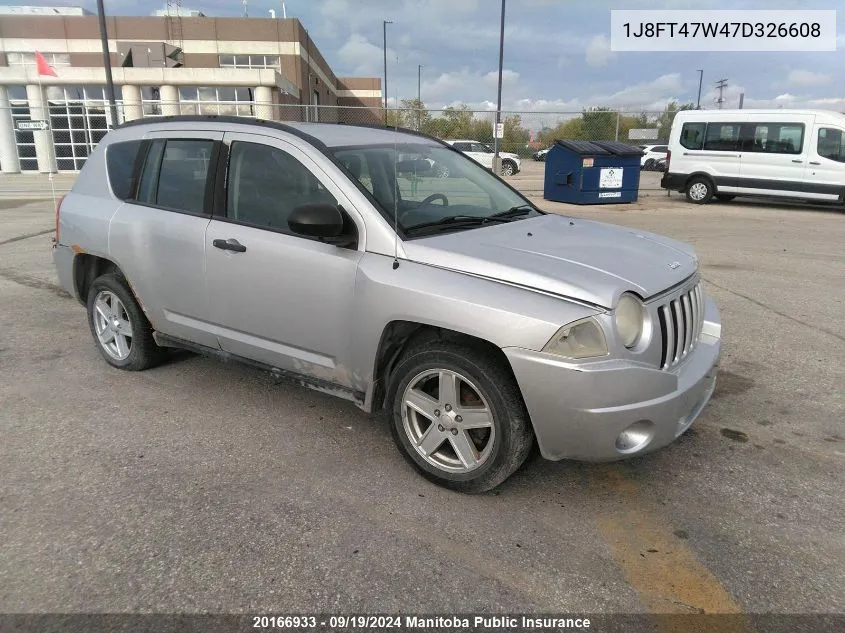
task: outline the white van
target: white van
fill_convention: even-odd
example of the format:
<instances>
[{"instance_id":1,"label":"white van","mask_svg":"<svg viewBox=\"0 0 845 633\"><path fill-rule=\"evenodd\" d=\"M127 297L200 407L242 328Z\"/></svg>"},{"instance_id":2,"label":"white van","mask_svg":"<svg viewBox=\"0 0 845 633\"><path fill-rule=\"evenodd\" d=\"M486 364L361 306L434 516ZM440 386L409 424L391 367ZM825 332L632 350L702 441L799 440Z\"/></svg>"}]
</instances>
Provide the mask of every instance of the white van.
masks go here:
<instances>
[{"instance_id":1,"label":"white van","mask_svg":"<svg viewBox=\"0 0 845 633\"><path fill-rule=\"evenodd\" d=\"M845 203L845 114L829 111L791 110L777 109L773 110L701 110L681 111L676 115L671 129L666 169L660 185L664 188L683 192L691 203L704 204L715 198L728 201L738 195L765 196Z\"/></svg>"}]
</instances>

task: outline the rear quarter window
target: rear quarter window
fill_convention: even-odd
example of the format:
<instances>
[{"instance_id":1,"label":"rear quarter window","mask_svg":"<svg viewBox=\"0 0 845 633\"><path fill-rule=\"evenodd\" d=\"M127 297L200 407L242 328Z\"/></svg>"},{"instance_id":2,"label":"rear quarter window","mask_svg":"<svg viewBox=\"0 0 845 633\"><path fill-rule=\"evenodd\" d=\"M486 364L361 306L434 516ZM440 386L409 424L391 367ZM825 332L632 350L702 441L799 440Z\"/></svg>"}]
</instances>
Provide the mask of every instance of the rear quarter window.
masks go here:
<instances>
[{"instance_id":1,"label":"rear quarter window","mask_svg":"<svg viewBox=\"0 0 845 633\"><path fill-rule=\"evenodd\" d=\"M121 200L131 199L134 195L137 182L137 175L136 162L142 144L141 140L113 143L106 148L106 159L109 184L114 195Z\"/></svg>"},{"instance_id":2,"label":"rear quarter window","mask_svg":"<svg viewBox=\"0 0 845 633\"><path fill-rule=\"evenodd\" d=\"M682 128L680 136L680 144L687 149L699 150L703 148L706 123L685 123Z\"/></svg>"}]
</instances>

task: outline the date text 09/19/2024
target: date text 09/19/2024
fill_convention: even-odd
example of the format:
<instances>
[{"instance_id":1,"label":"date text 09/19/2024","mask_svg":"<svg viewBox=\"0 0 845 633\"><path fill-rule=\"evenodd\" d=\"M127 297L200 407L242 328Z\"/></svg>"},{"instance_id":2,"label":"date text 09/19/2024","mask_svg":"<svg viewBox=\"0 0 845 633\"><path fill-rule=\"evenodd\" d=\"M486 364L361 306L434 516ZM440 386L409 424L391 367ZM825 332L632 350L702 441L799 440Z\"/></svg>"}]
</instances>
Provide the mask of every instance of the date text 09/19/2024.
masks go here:
<instances>
[{"instance_id":1,"label":"date text 09/19/2024","mask_svg":"<svg viewBox=\"0 0 845 633\"><path fill-rule=\"evenodd\" d=\"M454 629L478 628L487 629L545 628L559 629L564 628L577 630L590 629L590 618L570 617L510 616L456 616L372 615L335 615L326 617L286 615L288 616L252 616L252 629L286 629L327 627L331 629L358 628L389 628Z\"/></svg>"}]
</instances>

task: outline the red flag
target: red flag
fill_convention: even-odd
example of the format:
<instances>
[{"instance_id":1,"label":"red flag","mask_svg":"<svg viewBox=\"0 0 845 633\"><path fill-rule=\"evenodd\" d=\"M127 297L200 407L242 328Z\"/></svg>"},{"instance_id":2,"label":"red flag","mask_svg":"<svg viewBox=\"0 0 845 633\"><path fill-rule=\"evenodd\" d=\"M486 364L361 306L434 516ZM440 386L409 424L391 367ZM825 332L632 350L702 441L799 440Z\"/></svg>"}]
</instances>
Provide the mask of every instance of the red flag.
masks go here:
<instances>
[{"instance_id":1,"label":"red flag","mask_svg":"<svg viewBox=\"0 0 845 633\"><path fill-rule=\"evenodd\" d=\"M54 68L49 64L45 58L41 53L36 51L35 53L35 57L38 75L47 75L57 77L57 74Z\"/></svg>"}]
</instances>

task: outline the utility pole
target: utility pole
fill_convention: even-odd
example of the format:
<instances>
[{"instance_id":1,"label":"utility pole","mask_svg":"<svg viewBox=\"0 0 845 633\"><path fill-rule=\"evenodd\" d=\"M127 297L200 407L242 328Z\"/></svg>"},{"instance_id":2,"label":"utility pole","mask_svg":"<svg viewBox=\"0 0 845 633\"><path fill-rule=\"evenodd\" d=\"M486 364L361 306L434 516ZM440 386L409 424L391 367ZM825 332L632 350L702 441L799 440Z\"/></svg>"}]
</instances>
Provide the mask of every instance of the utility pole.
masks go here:
<instances>
[{"instance_id":1,"label":"utility pole","mask_svg":"<svg viewBox=\"0 0 845 633\"><path fill-rule=\"evenodd\" d=\"M503 59L504 38L505 16L505 0L501 1L501 8L500 39L498 77L498 87L497 108L494 129L494 157L493 161L494 173L500 173L499 145L500 145L498 136L496 132L501 119L502 95Z\"/></svg>"},{"instance_id":2,"label":"utility pole","mask_svg":"<svg viewBox=\"0 0 845 633\"><path fill-rule=\"evenodd\" d=\"M699 85L698 92L697 105L696 109L699 110L701 109L700 103L701 97L703 77L703 69L698 70L699 76Z\"/></svg>"},{"instance_id":3,"label":"utility pole","mask_svg":"<svg viewBox=\"0 0 845 633\"><path fill-rule=\"evenodd\" d=\"M383 20L383 43L384 65L384 80L383 84L384 106L384 123L387 124L387 94L387 54L386 31L387 24L392 24L393 21Z\"/></svg>"},{"instance_id":4,"label":"utility pole","mask_svg":"<svg viewBox=\"0 0 845 633\"><path fill-rule=\"evenodd\" d=\"M118 123L114 86L112 74L107 32L105 20L103 0L97 0L97 4L100 33L106 79L106 86L110 112L112 121L112 126L116 127Z\"/></svg>"},{"instance_id":5,"label":"utility pole","mask_svg":"<svg viewBox=\"0 0 845 633\"><path fill-rule=\"evenodd\" d=\"M727 86L727 79L721 79L715 83L719 91L719 96L717 100L718 108L722 110L722 105L724 102L724 91Z\"/></svg>"},{"instance_id":6,"label":"utility pole","mask_svg":"<svg viewBox=\"0 0 845 633\"><path fill-rule=\"evenodd\" d=\"M422 65L418 65L418 99L417 124L417 131L420 131L421 123L421 111L422 107L421 94L421 73Z\"/></svg>"}]
</instances>

